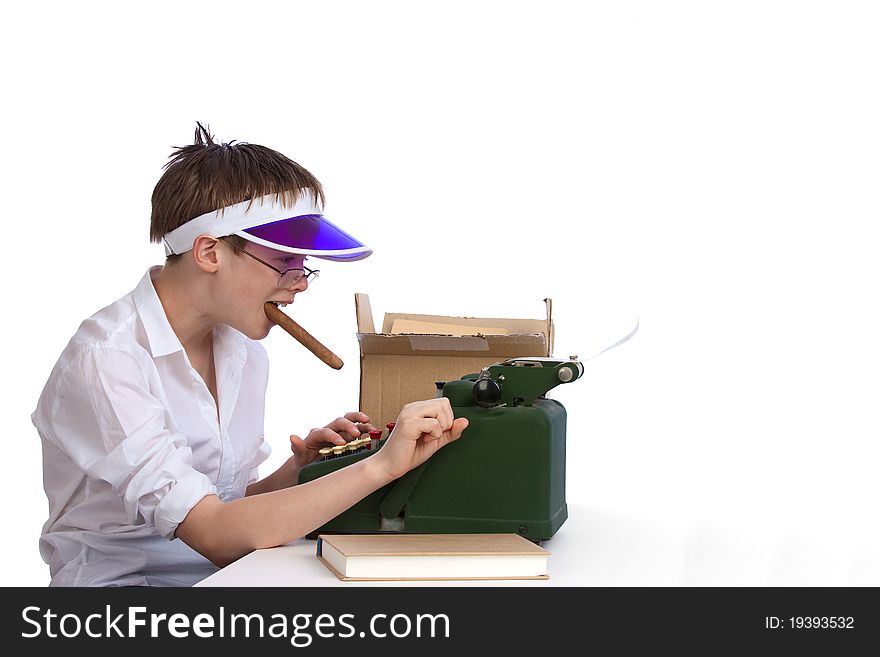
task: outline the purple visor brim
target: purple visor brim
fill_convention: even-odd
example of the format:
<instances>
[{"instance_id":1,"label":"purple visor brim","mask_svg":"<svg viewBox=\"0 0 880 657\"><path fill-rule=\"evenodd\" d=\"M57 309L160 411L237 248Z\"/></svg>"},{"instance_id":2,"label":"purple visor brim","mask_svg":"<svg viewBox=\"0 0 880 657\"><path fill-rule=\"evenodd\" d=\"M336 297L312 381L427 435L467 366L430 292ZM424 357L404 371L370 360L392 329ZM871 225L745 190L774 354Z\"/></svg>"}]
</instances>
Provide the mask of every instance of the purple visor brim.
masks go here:
<instances>
[{"instance_id":1,"label":"purple visor brim","mask_svg":"<svg viewBox=\"0 0 880 657\"><path fill-rule=\"evenodd\" d=\"M239 233L242 237L269 247L293 253L298 253L330 260L349 261L363 259L373 252L361 242L335 225L320 214L307 214L280 220L243 230Z\"/></svg>"}]
</instances>

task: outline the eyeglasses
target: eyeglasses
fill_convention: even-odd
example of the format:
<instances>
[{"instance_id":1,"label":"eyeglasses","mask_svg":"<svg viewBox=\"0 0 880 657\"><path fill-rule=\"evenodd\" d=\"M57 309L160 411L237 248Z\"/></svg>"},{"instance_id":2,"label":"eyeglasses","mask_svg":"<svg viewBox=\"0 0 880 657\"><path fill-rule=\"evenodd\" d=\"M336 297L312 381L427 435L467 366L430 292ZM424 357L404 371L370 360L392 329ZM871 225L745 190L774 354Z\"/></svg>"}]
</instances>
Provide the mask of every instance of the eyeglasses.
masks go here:
<instances>
[{"instance_id":1,"label":"eyeglasses","mask_svg":"<svg viewBox=\"0 0 880 657\"><path fill-rule=\"evenodd\" d=\"M279 274L278 287L291 287L298 284L304 276L310 285L319 274L319 270L313 270L304 266L300 268L293 268L285 270L281 270L241 248L236 246L224 237L219 238L231 247L241 252L273 270Z\"/></svg>"}]
</instances>

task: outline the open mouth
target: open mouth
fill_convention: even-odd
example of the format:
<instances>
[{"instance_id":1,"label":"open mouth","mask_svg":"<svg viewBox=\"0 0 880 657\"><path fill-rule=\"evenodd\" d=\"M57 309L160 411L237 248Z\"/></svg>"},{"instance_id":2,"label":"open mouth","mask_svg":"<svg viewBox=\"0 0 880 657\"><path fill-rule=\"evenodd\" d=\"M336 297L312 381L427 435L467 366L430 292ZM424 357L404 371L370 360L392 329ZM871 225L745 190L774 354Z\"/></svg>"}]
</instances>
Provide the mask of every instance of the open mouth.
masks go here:
<instances>
[{"instance_id":1,"label":"open mouth","mask_svg":"<svg viewBox=\"0 0 880 657\"><path fill-rule=\"evenodd\" d=\"M283 302L273 301L268 302L271 303L275 305L280 308L285 308L288 304Z\"/></svg>"}]
</instances>

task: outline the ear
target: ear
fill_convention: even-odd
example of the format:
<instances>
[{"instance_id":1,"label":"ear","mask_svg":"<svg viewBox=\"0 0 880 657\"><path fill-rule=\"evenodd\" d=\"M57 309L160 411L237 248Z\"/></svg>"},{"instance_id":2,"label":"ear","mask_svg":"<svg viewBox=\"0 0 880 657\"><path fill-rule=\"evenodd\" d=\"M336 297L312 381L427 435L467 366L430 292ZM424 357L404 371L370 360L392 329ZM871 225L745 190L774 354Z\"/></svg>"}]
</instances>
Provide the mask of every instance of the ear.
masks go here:
<instances>
[{"instance_id":1,"label":"ear","mask_svg":"<svg viewBox=\"0 0 880 657\"><path fill-rule=\"evenodd\" d=\"M191 250L193 260L197 267L208 273L214 273L219 269L219 265L222 255L220 252L220 240L207 234L203 234L198 236L194 242L192 252Z\"/></svg>"}]
</instances>

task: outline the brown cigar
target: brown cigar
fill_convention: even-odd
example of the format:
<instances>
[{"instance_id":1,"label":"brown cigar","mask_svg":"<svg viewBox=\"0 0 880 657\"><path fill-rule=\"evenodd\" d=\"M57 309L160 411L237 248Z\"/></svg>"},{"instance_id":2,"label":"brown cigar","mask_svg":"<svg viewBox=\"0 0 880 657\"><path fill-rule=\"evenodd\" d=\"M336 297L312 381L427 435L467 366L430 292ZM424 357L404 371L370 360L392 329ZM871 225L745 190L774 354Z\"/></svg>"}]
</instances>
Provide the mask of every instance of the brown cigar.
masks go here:
<instances>
[{"instance_id":1,"label":"brown cigar","mask_svg":"<svg viewBox=\"0 0 880 657\"><path fill-rule=\"evenodd\" d=\"M342 369L343 361L284 313L274 303L266 302L263 308L268 318L283 329L328 365L336 370Z\"/></svg>"}]
</instances>

